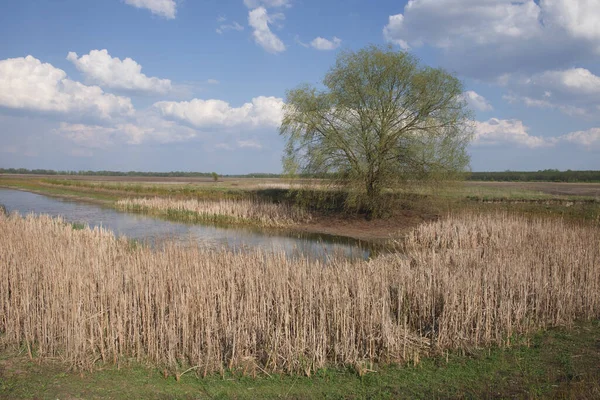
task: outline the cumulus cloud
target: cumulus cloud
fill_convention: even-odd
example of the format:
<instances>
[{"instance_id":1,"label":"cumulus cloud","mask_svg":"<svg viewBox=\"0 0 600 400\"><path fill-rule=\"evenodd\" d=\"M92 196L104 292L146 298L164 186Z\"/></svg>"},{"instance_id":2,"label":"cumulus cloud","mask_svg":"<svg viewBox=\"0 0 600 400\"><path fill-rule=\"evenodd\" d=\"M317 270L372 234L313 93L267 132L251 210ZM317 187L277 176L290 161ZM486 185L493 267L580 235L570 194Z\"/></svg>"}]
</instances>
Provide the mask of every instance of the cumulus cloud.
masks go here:
<instances>
[{"instance_id":1,"label":"cumulus cloud","mask_svg":"<svg viewBox=\"0 0 600 400\"><path fill-rule=\"evenodd\" d=\"M337 48L341 45L342 40L334 36L331 41L330 40L320 37L315 38L310 44L312 47L318 50L333 50Z\"/></svg>"},{"instance_id":2,"label":"cumulus cloud","mask_svg":"<svg viewBox=\"0 0 600 400\"><path fill-rule=\"evenodd\" d=\"M144 8L150 10L152 14L158 15L167 19L174 19L176 15L176 4L175 0L125 0L126 4L133 6L137 8Z\"/></svg>"},{"instance_id":3,"label":"cumulus cloud","mask_svg":"<svg viewBox=\"0 0 600 400\"><path fill-rule=\"evenodd\" d=\"M282 41L272 32L269 26L269 23L273 23L277 18L282 18L281 14L275 17L269 15L264 7L259 7L250 11L248 19L249 24L253 29L253 35L255 42L268 52L275 53L286 51L286 47Z\"/></svg>"},{"instance_id":4,"label":"cumulus cloud","mask_svg":"<svg viewBox=\"0 0 600 400\"><path fill-rule=\"evenodd\" d=\"M541 5L542 17L544 21L561 27L573 37L584 40L595 41L597 45L600 38L600 26L597 19L600 15L600 4L595 0L578 0L576 3L571 0L542 0Z\"/></svg>"},{"instance_id":5,"label":"cumulus cloud","mask_svg":"<svg viewBox=\"0 0 600 400\"><path fill-rule=\"evenodd\" d=\"M193 129L188 127L179 125L175 122L166 120L148 113L141 113L137 118L127 123L115 124L112 126L105 126L82 124L61 123L59 128L55 129L54 132L78 145L86 148L99 149L104 149L119 144L124 143L132 145L137 145L148 142L168 143L189 140L197 136L197 132Z\"/></svg>"},{"instance_id":6,"label":"cumulus cloud","mask_svg":"<svg viewBox=\"0 0 600 400\"><path fill-rule=\"evenodd\" d=\"M569 133L560 137L561 140L575 144L583 146L589 149L594 146L600 146L600 128L593 128L583 131L578 131Z\"/></svg>"},{"instance_id":7,"label":"cumulus cloud","mask_svg":"<svg viewBox=\"0 0 600 400\"><path fill-rule=\"evenodd\" d=\"M390 42L394 43L398 45L405 50L409 50L410 47L407 41L403 39L404 35L403 30L407 28L405 28L404 19L404 15L400 14L389 16L388 23L384 28L383 33L386 40ZM422 44L422 39L415 42L418 44Z\"/></svg>"},{"instance_id":8,"label":"cumulus cloud","mask_svg":"<svg viewBox=\"0 0 600 400\"><path fill-rule=\"evenodd\" d=\"M504 99L511 103L521 103L529 107L557 109L568 115L574 116L593 115L597 113L596 107L600 102L600 77L583 68L572 68L561 70L553 70L527 76L514 77L508 80L507 86L510 90L509 94L505 95Z\"/></svg>"},{"instance_id":9,"label":"cumulus cloud","mask_svg":"<svg viewBox=\"0 0 600 400\"><path fill-rule=\"evenodd\" d=\"M447 66L465 75L477 78L496 78L506 73L522 72L533 73L549 69L560 69L580 60L592 58L600 49L600 26L596 23L600 18L600 4L596 1L578 1L576 6L572 0L523 0L519 1L507 0L410 0L401 13L389 16L388 24L383 29L384 38L406 49L427 45L441 49Z\"/></svg>"},{"instance_id":10,"label":"cumulus cloud","mask_svg":"<svg viewBox=\"0 0 600 400\"><path fill-rule=\"evenodd\" d=\"M212 99L208 100L196 99L183 102L158 102L153 105L164 118L170 119L186 123L199 128L218 127L226 127L275 128L280 125L282 117L283 98L267 97L262 96L252 99L251 103L246 103L240 107L233 107L225 101Z\"/></svg>"},{"instance_id":11,"label":"cumulus cloud","mask_svg":"<svg viewBox=\"0 0 600 400\"><path fill-rule=\"evenodd\" d=\"M493 110L493 108L486 98L480 95L474 91L467 91L462 95L467 102L471 108L481 111L489 111Z\"/></svg>"},{"instance_id":12,"label":"cumulus cloud","mask_svg":"<svg viewBox=\"0 0 600 400\"><path fill-rule=\"evenodd\" d=\"M556 144L557 139L529 135L527 127L519 120L501 120L496 118L492 118L484 122L474 121L475 135L473 144L484 146L510 144L531 148L550 147Z\"/></svg>"},{"instance_id":13,"label":"cumulus cloud","mask_svg":"<svg viewBox=\"0 0 600 400\"><path fill-rule=\"evenodd\" d=\"M536 75L529 79L526 83L538 86L542 90L562 93L577 96L592 96L600 99L600 78L588 70L583 68L572 68L570 69L555 71L549 71Z\"/></svg>"},{"instance_id":14,"label":"cumulus cloud","mask_svg":"<svg viewBox=\"0 0 600 400\"><path fill-rule=\"evenodd\" d=\"M270 8L285 7L291 7L291 0L244 0L244 4L249 8L252 9L260 7Z\"/></svg>"},{"instance_id":15,"label":"cumulus cloud","mask_svg":"<svg viewBox=\"0 0 600 400\"><path fill-rule=\"evenodd\" d=\"M69 52L67 56L67 60L71 61L76 67L80 71L84 74L87 79L94 83L113 89L139 92L164 94L168 92L173 88L169 79L161 79L154 77L149 77L141 72L142 68L137 62L130 58L126 58L122 60L116 57L111 57L107 50L102 50L93 50L88 54L80 57L74 52Z\"/></svg>"},{"instance_id":16,"label":"cumulus cloud","mask_svg":"<svg viewBox=\"0 0 600 400\"><path fill-rule=\"evenodd\" d=\"M109 119L117 116L132 115L135 111L129 98L106 93L98 86L87 86L69 79L64 71L55 67L48 63L44 63L30 55L24 58L17 58L0 60L0 106L9 108L50 113L56 113L78 117L88 116L96 118Z\"/></svg>"},{"instance_id":17,"label":"cumulus cloud","mask_svg":"<svg viewBox=\"0 0 600 400\"><path fill-rule=\"evenodd\" d=\"M118 132L117 128L95 125L75 124L65 123L61 123L59 128L55 129L53 132L71 141L75 144L91 148L99 148L103 149L108 147L114 143Z\"/></svg>"},{"instance_id":18,"label":"cumulus cloud","mask_svg":"<svg viewBox=\"0 0 600 400\"><path fill-rule=\"evenodd\" d=\"M590 116L588 108L574 106L569 104L559 104L546 98L541 99L539 98L534 98L526 96L511 94L503 95L503 99L512 104L521 103L528 107L547 109L555 109L560 111L569 116Z\"/></svg>"}]
</instances>

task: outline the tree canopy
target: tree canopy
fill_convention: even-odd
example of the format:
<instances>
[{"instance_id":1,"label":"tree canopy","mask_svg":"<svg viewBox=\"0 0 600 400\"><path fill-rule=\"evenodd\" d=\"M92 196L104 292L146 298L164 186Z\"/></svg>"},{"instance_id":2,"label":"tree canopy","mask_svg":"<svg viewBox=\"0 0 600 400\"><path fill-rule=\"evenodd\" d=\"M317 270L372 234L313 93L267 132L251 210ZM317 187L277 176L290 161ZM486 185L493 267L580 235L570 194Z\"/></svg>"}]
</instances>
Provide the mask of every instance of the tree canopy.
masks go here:
<instances>
[{"instance_id":1,"label":"tree canopy","mask_svg":"<svg viewBox=\"0 0 600 400\"><path fill-rule=\"evenodd\" d=\"M287 174L327 175L333 184L349 189L350 197L370 214L380 214L383 191L408 181L431 179L448 178L465 171L470 161L466 149L471 137L470 113L462 96L463 88L459 80L444 70L420 65L416 58L405 52L398 52L389 47L371 46L355 52L347 51L340 53L335 64L324 77L322 89L307 85L288 91L280 133L288 140L283 162Z\"/></svg>"}]
</instances>

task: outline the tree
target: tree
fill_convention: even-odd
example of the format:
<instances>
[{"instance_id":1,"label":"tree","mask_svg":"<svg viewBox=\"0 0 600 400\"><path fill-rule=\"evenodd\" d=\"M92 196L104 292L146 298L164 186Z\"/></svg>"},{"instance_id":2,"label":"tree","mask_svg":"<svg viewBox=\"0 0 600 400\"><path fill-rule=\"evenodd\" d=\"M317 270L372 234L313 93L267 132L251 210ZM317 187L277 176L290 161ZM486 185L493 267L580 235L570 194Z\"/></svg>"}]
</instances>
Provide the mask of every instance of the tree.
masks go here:
<instances>
[{"instance_id":1,"label":"tree","mask_svg":"<svg viewBox=\"0 0 600 400\"><path fill-rule=\"evenodd\" d=\"M462 84L457 78L441 69L421 66L416 58L405 52L396 52L390 47L384 48L371 46L356 52L348 51L340 53L335 64L325 76L322 90L305 84L287 93L280 133L288 140L283 162L286 173L293 175L299 173L315 176L327 176L334 185L348 189L348 201L363 208L369 216L379 215L382 210L382 194L386 188L393 188L408 181L454 177L468 168L469 158L466 149L471 137L470 113L464 101Z\"/></svg>"},{"instance_id":2,"label":"tree","mask_svg":"<svg viewBox=\"0 0 600 400\"><path fill-rule=\"evenodd\" d=\"M219 178L218 174L216 172L212 172L211 175L212 177L214 182L217 182Z\"/></svg>"}]
</instances>

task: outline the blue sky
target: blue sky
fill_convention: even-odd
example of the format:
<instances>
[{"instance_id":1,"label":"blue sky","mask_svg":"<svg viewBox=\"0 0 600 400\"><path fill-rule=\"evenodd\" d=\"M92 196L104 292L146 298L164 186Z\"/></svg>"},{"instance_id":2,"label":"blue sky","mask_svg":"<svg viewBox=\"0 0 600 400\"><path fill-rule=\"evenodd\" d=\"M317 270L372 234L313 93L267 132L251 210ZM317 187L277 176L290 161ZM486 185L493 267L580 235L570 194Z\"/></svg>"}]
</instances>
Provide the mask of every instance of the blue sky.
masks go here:
<instances>
[{"instance_id":1,"label":"blue sky","mask_svg":"<svg viewBox=\"0 0 600 400\"><path fill-rule=\"evenodd\" d=\"M411 51L425 64L448 69L465 82L465 95L475 114L475 138L469 149L472 170L600 169L600 3L596 0L421 0L401 1L327 0L100 0L1 1L0 27L0 166L73 170L217 171L222 174L280 171L284 140L277 133L286 91L304 83L319 84L340 50L390 43L399 51Z\"/></svg>"}]
</instances>

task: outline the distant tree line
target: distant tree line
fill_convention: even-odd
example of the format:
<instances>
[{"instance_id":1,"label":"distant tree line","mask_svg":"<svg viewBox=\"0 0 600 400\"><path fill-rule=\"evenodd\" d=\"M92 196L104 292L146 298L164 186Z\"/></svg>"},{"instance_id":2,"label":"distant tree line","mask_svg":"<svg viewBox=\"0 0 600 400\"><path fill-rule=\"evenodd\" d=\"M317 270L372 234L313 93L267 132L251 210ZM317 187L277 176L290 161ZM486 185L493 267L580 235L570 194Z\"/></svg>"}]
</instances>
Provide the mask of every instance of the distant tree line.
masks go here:
<instances>
[{"instance_id":1,"label":"distant tree line","mask_svg":"<svg viewBox=\"0 0 600 400\"><path fill-rule=\"evenodd\" d=\"M193 172L177 171L165 172L119 171L106 171L108 170L93 171L89 170L85 171L60 171L44 169L7 168L0 168L0 174L14 174L37 175L62 175L85 176L113 176L136 177L204 177L214 179L216 172ZM218 174L217 177L239 177L262 178L277 178L281 176L280 174L264 173L249 173L251 174L229 175L224 175Z\"/></svg>"},{"instance_id":2,"label":"distant tree line","mask_svg":"<svg viewBox=\"0 0 600 400\"><path fill-rule=\"evenodd\" d=\"M586 170L588 171L576 171L570 170L564 171L560 171L556 169L547 169L536 171L515 171L493 172L472 172L466 179L473 181L483 181L530 182L534 181L551 182L600 182L600 171Z\"/></svg>"},{"instance_id":3,"label":"distant tree line","mask_svg":"<svg viewBox=\"0 0 600 400\"><path fill-rule=\"evenodd\" d=\"M549 182L600 182L600 171L572 171L574 170L561 171L554 169L536 171L515 171L493 172L473 172L467 175L465 179L473 181L528 182L536 181ZM99 176L119 176L142 177L202 177L214 179L214 172L194 172L174 171L170 172L112 171L59 171L44 169L6 168L0 168L0 174L54 175ZM219 177L248 178L279 178L285 176L280 174L266 173L248 173L250 174L226 175L218 175ZM325 179L333 177L326 174L321 174L318 176L306 174L300 174L299 178L321 178Z\"/></svg>"},{"instance_id":4,"label":"distant tree line","mask_svg":"<svg viewBox=\"0 0 600 400\"><path fill-rule=\"evenodd\" d=\"M165 172L152 172L130 171L125 172L121 171L108 171L104 170L96 171L59 171L43 169L35 169L31 170L22 168L0 168L0 173L13 174L49 175L69 175L92 176L114 176L163 177L212 177L212 172L185 172L181 171Z\"/></svg>"}]
</instances>

